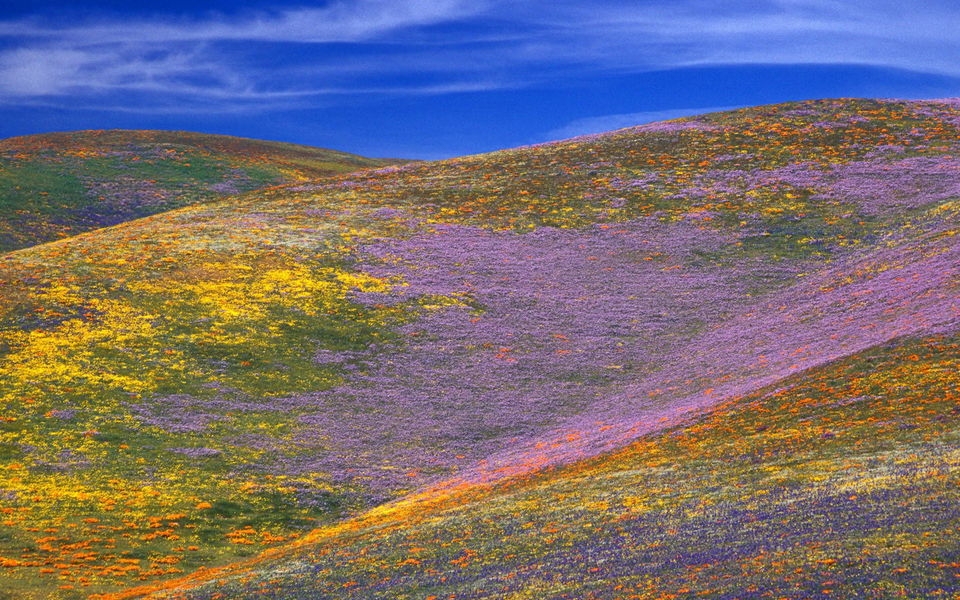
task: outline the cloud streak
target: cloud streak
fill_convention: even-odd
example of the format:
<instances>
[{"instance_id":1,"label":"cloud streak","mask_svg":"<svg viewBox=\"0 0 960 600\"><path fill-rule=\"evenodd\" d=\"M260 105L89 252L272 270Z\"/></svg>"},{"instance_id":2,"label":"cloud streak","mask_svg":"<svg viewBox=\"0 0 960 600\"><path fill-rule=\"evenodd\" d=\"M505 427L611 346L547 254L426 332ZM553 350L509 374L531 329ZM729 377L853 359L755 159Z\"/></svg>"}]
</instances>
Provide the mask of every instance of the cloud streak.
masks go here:
<instances>
[{"instance_id":1,"label":"cloud streak","mask_svg":"<svg viewBox=\"0 0 960 600\"><path fill-rule=\"evenodd\" d=\"M129 43L241 41L278 41L308 43L359 42L405 28L429 25L466 17L477 12L484 5L482 1L468 2L461 0L410 0L403 2L392 2L388 0L355 0L338 2L324 8L291 8L269 13L249 13L244 16L198 19L182 17L158 21L93 21L87 24L66 26L36 22L29 19L16 23L0 23L0 35L42 39L57 39L75 43L84 43L94 40L99 43Z\"/></svg>"},{"instance_id":2,"label":"cloud streak","mask_svg":"<svg viewBox=\"0 0 960 600\"><path fill-rule=\"evenodd\" d=\"M68 96L74 101L88 96L94 102L109 91L152 92L160 96L193 99L201 103L220 98L237 103L267 103L327 95L389 93L390 86L370 86L362 77L381 68L352 68L336 77L319 77L307 82L293 76L304 62L289 45L369 44L398 32L456 21L475 13L484 3L458 0L418 0L400 3L383 0L339 2L323 9L292 9L270 14L252 14L241 18L196 20L170 19L163 21L94 21L78 25L40 23L30 19L14 22L0 22L0 38L13 48L0 51L0 102L14 103L49 102L57 96ZM437 93L464 87L456 82L433 82L417 87ZM257 44L254 50L237 46Z\"/></svg>"},{"instance_id":3,"label":"cloud streak","mask_svg":"<svg viewBox=\"0 0 960 600\"><path fill-rule=\"evenodd\" d=\"M567 0L562 1L548 20L531 13L529 20L549 29L548 44L541 48L543 53L570 62L581 61L613 69L631 70L662 69L690 66L756 64L859 64L954 76L960 75L960 7L947 1L932 0L907 12L890 0L878 0L868 3L834 0L692 0L658 4L609 1L583 4Z\"/></svg>"},{"instance_id":4,"label":"cloud streak","mask_svg":"<svg viewBox=\"0 0 960 600\"><path fill-rule=\"evenodd\" d=\"M863 3L852 0L680 0L669 2L542 0L520 3L496 0L343 0L322 8L294 8L236 16L125 21L94 20L76 25L32 20L0 21L0 104L68 102L98 106L109 94L128 93L140 110L168 110L173 103L187 110L202 110L218 102L254 108L300 105L352 95L438 94L535 85L599 72L628 73L702 66L758 64L834 64L884 67L960 78L960 9L946 0L930 0L905 12L900 3L885 0Z\"/></svg>"},{"instance_id":5,"label":"cloud streak","mask_svg":"<svg viewBox=\"0 0 960 600\"><path fill-rule=\"evenodd\" d=\"M635 113L615 114L577 119L544 134L545 138L549 140L561 140L581 136L608 132L614 130L655 122L670 120L690 116L736 109L742 107L732 106L711 107L639 112Z\"/></svg>"}]
</instances>

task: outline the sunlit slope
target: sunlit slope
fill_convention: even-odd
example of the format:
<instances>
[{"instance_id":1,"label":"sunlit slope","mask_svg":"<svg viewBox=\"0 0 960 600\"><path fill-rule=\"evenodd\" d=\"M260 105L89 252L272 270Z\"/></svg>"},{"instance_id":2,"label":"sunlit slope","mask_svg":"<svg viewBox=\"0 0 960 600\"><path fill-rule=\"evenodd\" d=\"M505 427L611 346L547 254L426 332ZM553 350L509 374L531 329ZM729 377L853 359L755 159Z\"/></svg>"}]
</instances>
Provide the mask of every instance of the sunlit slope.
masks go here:
<instances>
[{"instance_id":1,"label":"sunlit slope","mask_svg":"<svg viewBox=\"0 0 960 600\"><path fill-rule=\"evenodd\" d=\"M312 543L234 570L190 591L156 590L156 597L205 598L647 598L712 597L840 598L955 597L960 573L960 434L957 409L960 396L960 337L955 335L901 339L784 380L773 387L723 403L702 418L643 437L619 452L495 486L469 486L413 497L349 524L316 532Z\"/></svg>"},{"instance_id":2,"label":"sunlit slope","mask_svg":"<svg viewBox=\"0 0 960 600\"><path fill-rule=\"evenodd\" d=\"M369 159L341 152L296 145L184 132L109 130L34 135L0 140L0 251L7 251L57 239L100 227L246 191L387 164L388 161Z\"/></svg>"},{"instance_id":3,"label":"sunlit slope","mask_svg":"<svg viewBox=\"0 0 960 600\"><path fill-rule=\"evenodd\" d=\"M433 485L468 486L596 456L691 417L697 411L898 338L952 333L956 317L959 106L949 103L826 101L752 109L636 128L602 136L434 163L391 167L270 189L163 214L9 254L0 263L0 436L0 554L11 593L32 597L69 597L169 579L301 539L311 530Z\"/></svg>"}]
</instances>

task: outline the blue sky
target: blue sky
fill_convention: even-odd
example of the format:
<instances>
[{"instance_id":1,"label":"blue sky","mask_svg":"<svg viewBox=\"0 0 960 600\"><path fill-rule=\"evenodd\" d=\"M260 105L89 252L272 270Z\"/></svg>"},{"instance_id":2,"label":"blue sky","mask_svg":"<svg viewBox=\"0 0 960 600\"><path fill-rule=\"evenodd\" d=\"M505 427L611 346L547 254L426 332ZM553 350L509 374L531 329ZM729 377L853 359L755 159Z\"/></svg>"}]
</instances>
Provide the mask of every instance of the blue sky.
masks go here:
<instances>
[{"instance_id":1,"label":"blue sky","mask_svg":"<svg viewBox=\"0 0 960 600\"><path fill-rule=\"evenodd\" d=\"M441 158L541 142L706 111L791 100L827 97L927 98L960 96L960 4L953 0L585 0L339 0L327 2L215 2L100 0L0 0L0 137L87 128L143 128L180 129L304 143L375 156Z\"/></svg>"}]
</instances>

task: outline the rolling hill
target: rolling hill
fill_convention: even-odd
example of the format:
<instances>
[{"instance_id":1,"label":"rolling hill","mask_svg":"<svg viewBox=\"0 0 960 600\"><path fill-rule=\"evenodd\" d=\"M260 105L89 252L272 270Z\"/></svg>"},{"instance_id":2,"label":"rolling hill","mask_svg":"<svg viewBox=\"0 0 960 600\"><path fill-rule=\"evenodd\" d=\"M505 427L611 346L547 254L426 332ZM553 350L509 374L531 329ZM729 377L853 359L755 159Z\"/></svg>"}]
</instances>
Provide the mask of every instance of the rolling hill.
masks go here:
<instances>
[{"instance_id":1,"label":"rolling hill","mask_svg":"<svg viewBox=\"0 0 960 600\"><path fill-rule=\"evenodd\" d=\"M194 205L7 254L0 263L0 466L0 563L11 597L462 598L872 597L954 597L960 585L958 431L960 103L825 99L712 114L548 144L438 162L391 166L258 190L218 202Z\"/></svg>"},{"instance_id":2,"label":"rolling hill","mask_svg":"<svg viewBox=\"0 0 960 600\"><path fill-rule=\"evenodd\" d=\"M48 134L0 139L0 253L74 235L85 231L251 190L398 162L369 159L345 153L297 145L186 132L108 130Z\"/></svg>"}]
</instances>

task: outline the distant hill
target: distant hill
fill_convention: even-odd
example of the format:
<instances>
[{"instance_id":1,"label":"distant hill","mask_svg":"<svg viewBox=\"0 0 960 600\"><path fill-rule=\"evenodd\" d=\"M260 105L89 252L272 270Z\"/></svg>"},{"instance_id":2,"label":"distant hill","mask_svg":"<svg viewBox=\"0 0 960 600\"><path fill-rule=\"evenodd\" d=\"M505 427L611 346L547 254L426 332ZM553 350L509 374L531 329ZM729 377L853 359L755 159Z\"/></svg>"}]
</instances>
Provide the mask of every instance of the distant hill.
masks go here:
<instances>
[{"instance_id":1,"label":"distant hill","mask_svg":"<svg viewBox=\"0 0 960 600\"><path fill-rule=\"evenodd\" d=\"M335 151L289 144L186 132L109 130L44 134L0 140L0 252L16 249L188 205L256 189L383 165L396 161L370 159Z\"/></svg>"},{"instance_id":2,"label":"distant hill","mask_svg":"<svg viewBox=\"0 0 960 600\"><path fill-rule=\"evenodd\" d=\"M960 466L957 402L960 367L960 103L846 100L782 104L688 118L554 143L438 162L390 166L264 189L212 203L198 204L5 255L0 262L0 563L10 597L84 596L206 598L571 598L950 596L957 591Z\"/></svg>"}]
</instances>

